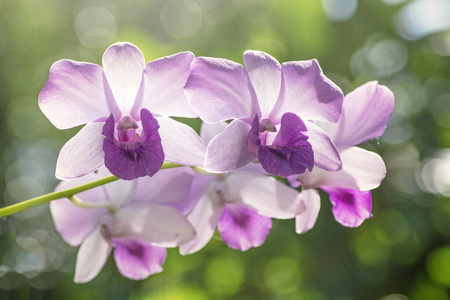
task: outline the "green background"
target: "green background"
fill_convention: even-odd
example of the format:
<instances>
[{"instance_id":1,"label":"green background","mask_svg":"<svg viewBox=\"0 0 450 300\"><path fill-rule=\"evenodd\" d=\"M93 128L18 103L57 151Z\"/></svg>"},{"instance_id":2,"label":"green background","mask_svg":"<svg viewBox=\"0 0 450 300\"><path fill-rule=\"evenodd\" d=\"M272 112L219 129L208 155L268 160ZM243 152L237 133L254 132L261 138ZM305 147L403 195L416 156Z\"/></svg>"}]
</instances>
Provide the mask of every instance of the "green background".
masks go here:
<instances>
[{"instance_id":1,"label":"green background","mask_svg":"<svg viewBox=\"0 0 450 300\"><path fill-rule=\"evenodd\" d=\"M242 63L242 53L248 49L261 50L271 54L281 62L316 58L327 76L339 85L345 94L367 81L376 80L392 89L395 95L396 107L385 134L380 138L364 143L362 147L380 153L386 162L388 173L380 187L373 191L373 217L357 228L346 228L334 221L327 195L322 193L322 206L316 226L304 235L296 235L293 220L275 221L271 232L262 247L243 252L230 249L217 237L198 253L187 256L178 255L177 249L169 249L163 272L142 281L133 281L120 276L111 258L98 277L86 284L72 283L77 249L66 245L54 229L48 204L0 220L0 299L287 299L327 299L340 300L363 299L449 299L450 275L450 26L450 3L445 0L391 1L371 0L274 0L270 1L186 0L128 1L0 0L0 188L2 205L7 205L52 191L58 181L54 177L56 159L60 149L80 128L58 131L39 110L37 98L47 79L51 64L63 58L100 64L104 50L115 41L130 41L142 50L147 61L188 50L199 56L223 57ZM189 124L198 129L200 122L194 121Z\"/></svg>"}]
</instances>

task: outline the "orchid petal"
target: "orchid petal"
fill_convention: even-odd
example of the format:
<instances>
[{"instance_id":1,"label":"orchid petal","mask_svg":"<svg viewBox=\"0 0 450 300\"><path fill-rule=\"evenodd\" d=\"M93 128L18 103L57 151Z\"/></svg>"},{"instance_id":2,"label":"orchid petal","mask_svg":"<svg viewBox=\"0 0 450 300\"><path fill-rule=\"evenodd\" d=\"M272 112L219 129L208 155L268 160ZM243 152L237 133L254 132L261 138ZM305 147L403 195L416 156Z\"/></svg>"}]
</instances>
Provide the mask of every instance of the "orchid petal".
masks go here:
<instances>
[{"instance_id":1,"label":"orchid petal","mask_svg":"<svg viewBox=\"0 0 450 300\"><path fill-rule=\"evenodd\" d=\"M165 57L149 62L145 68L139 95L134 104L130 115L138 116L141 108L147 108L154 114L162 116L171 116L193 118L198 117L191 108L185 95L183 89L190 74L190 63L194 59L194 55L190 52L182 52L174 55Z\"/></svg>"},{"instance_id":2,"label":"orchid petal","mask_svg":"<svg viewBox=\"0 0 450 300\"><path fill-rule=\"evenodd\" d=\"M259 214L250 209L236 205L230 204L226 205L218 225L218 228L222 238L229 247L242 251L246 251L251 248L261 246L264 242L272 227L272 219L268 217Z\"/></svg>"},{"instance_id":3,"label":"orchid petal","mask_svg":"<svg viewBox=\"0 0 450 300\"><path fill-rule=\"evenodd\" d=\"M55 226L60 235L66 242L72 246L79 246L85 238L90 234L97 225L102 215L108 212L106 209L87 209L76 206L68 199L59 199L50 203L50 208ZM56 192L76 187L98 179L100 178L93 173L92 173L77 179L68 181L62 181L55 189ZM105 201L106 196L104 192L101 188L95 188L78 194L77 197L83 201L92 203Z\"/></svg>"},{"instance_id":4,"label":"orchid petal","mask_svg":"<svg viewBox=\"0 0 450 300\"><path fill-rule=\"evenodd\" d=\"M98 65L67 60L60 60L52 65L50 72L49 79L40 93L39 98L39 105L42 111L57 129L65 129L92 122L106 119L111 112L115 115L120 115L120 111L111 93L110 88L104 77L103 69Z\"/></svg>"},{"instance_id":5,"label":"orchid petal","mask_svg":"<svg viewBox=\"0 0 450 300\"><path fill-rule=\"evenodd\" d=\"M320 209L320 197L318 191L315 189L303 189L300 195L302 202L305 207L305 211L300 214L296 216L296 231L299 235L308 231L314 226L318 216Z\"/></svg>"},{"instance_id":6,"label":"orchid petal","mask_svg":"<svg viewBox=\"0 0 450 300\"><path fill-rule=\"evenodd\" d=\"M203 164L206 150L204 145L197 133L192 128L185 124L176 121L167 117L156 117L157 120L160 126L159 132L165 156L166 161L189 166L198 166Z\"/></svg>"},{"instance_id":7,"label":"orchid petal","mask_svg":"<svg viewBox=\"0 0 450 300\"><path fill-rule=\"evenodd\" d=\"M215 176L200 174L194 171L194 177L190 186L189 193L184 200L179 202L165 204L175 208L181 212L185 215L187 215L199 201L199 200L203 193L206 186L211 183L211 181L215 180Z\"/></svg>"},{"instance_id":8,"label":"orchid petal","mask_svg":"<svg viewBox=\"0 0 450 300\"><path fill-rule=\"evenodd\" d=\"M338 127L334 141L338 145L343 145L350 146L357 145L367 140L378 137L383 133L392 114L394 106L394 95L387 87L380 85L375 81L371 81L357 88L346 96L344 101L341 118L336 125Z\"/></svg>"},{"instance_id":9,"label":"orchid petal","mask_svg":"<svg viewBox=\"0 0 450 300\"><path fill-rule=\"evenodd\" d=\"M255 90L261 109L261 118L268 117L278 98L281 84L281 67L277 60L271 56L261 51L249 51L244 52L244 61L253 86Z\"/></svg>"},{"instance_id":10,"label":"orchid petal","mask_svg":"<svg viewBox=\"0 0 450 300\"><path fill-rule=\"evenodd\" d=\"M248 150L247 143L247 137L248 133L251 128L246 122L236 119L231 122L223 131L211 140L207 148L204 168L211 172L224 172L234 170L244 166L254 160L256 156Z\"/></svg>"},{"instance_id":11,"label":"orchid petal","mask_svg":"<svg viewBox=\"0 0 450 300\"><path fill-rule=\"evenodd\" d=\"M291 112L296 114L304 120L317 120L333 122L337 122L340 116L343 99L342 91L330 80L324 76L316 59L307 61L287 62L282 64L281 69L282 75L280 95L269 118L276 123L285 112Z\"/></svg>"},{"instance_id":12,"label":"orchid petal","mask_svg":"<svg viewBox=\"0 0 450 300\"><path fill-rule=\"evenodd\" d=\"M193 109L203 121L210 123L215 123L237 118L242 119L248 118L260 113L260 111L255 92L251 84L250 79L246 70L242 65L225 59L216 58L196 57L191 64L191 74L185 87L185 93Z\"/></svg>"},{"instance_id":13,"label":"orchid petal","mask_svg":"<svg viewBox=\"0 0 450 300\"><path fill-rule=\"evenodd\" d=\"M193 209L188 216L188 219L197 231L197 235L190 241L179 246L180 254L185 255L195 253L204 247L209 241L213 235L223 212L224 206L220 201L216 201L210 197L210 189L211 185L207 185L203 190L203 192Z\"/></svg>"},{"instance_id":14,"label":"orchid petal","mask_svg":"<svg viewBox=\"0 0 450 300\"><path fill-rule=\"evenodd\" d=\"M342 163L340 158L339 153L336 147L330 138L321 128L314 124L310 122L304 122L308 130L308 140L312 147L314 154L314 164L319 167L328 171L336 171L342 169Z\"/></svg>"},{"instance_id":15,"label":"orchid petal","mask_svg":"<svg viewBox=\"0 0 450 300\"><path fill-rule=\"evenodd\" d=\"M314 168L311 173L307 173L299 175L297 177L298 182L301 182L303 188L322 187L334 187L359 190L370 190L379 186L386 174L386 167L381 157L376 153L357 147L343 148L339 146L339 150L343 165L342 170L335 172L328 172L319 168Z\"/></svg>"},{"instance_id":16,"label":"orchid petal","mask_svg":"<svg viewBox=\"0 0 450 300\"><path fill-rule=\"evenodd\" d=\"M304 209L299 196L299 192L272 177L257 173L239 170L230 174L226 180L229 197L233 199L234 204L245 206L253 210L262 215L280 219L287 219L292 218L301 213Z\"/></svg>"},{"instance_id":17,"label":"orchid petal","mask_svg":"<svg viewBox=\"0 0 450 300\"><path fill-rule=\"evenodd\" d=\"M123 114L128 114L132 107L141 83L145 62L142 52L133 44L124 42L125 43L116 43L110 46L105 52L103 56L103 69L116 101Z\"/></svg>"},{"instance_id":18,"label":"orchid petal","mask_svg":"<svg viewBox=\"0 0 450 300\"><path fill-rule=\"evenodd\" d=\"M270 174L285 177L295 174L301 174L307 169L311 170L314 165L314 154L310 143L307 141L308 137L301 132L306 131L306 127L300 118L296 115L292 113L285 113L281 120L281 127L272 145L260 146L258 150L258 159L264 169Z\"/></svg>"},{"instance_id":19,"label":"orchid petal","mask_svg":"<svg viewBox=\"0 0 450 300\"><path fill-rule=\"evenodd\" d=\"M177 168L161 170L153 176L151 178L147 177L140 178L136 180L136 185L134 189L135 194L132 203L141 203L164 204L180 202L187 197L193 178L194 171L190 168L186 167L179 167Z\"/></svg>"},{"instance_id":20,"label":"orchid petal","mask_svg":"<svg viewBox=\"0 0 450 300\"><path fill-rule=\"evenodd\" d=\"M159 126L157 121L147 109L141 109L142 133L138 141L122 142L118 142L114 136L114 120L112 115L106 120L102 133L105 137L103 141L103 148L105 155L105 165L112 174L122 179L129 180L144 176L151 176L158 172L164 161L164 154L158 130Z\"/></svg>"},{"instance_id":21,"label":"orchid petal","mask_svg":"<svg viewBox=\"0 0 450 300\"><path fill-rule=\"evenodd\" d=\"M59 179L71 179L83 176L94 171L104 164L104 153L102 149L103 137L101 133L102 131L103 123L96 123L86 124L79 132L64 145L60 152L58 157L55 176Z\"/></svg>"},{"instance_id":22,"label":"orchid petal","mask_svg":"<svg viewBox=\"0 0 450 300\"><path fill-rule=\"evenodd\" d=\"M351 227L358 227L366 219L372 217L372 200L370 191L359 191L347 189L324 187L323 190L329 194L331 202L333 206L332 210L335 220L344 226Z\"/></svg>"},{"instance_id":23,"label":"orchid petal","mask_svg":"<svg viewBox=\"0 0 450 300\"><path fill-rule=\"evenodd\" d=\"M137 184L137 181L118 180L113 182L109 183L103 187L110 202L112 202L116 207L120 207L126 203L130 202L130 201L134 196ZM99 168L98 174L107 173L105 172L99 171L103 169L103 168ZM105 166L104 170L108 170ZM110 175L112 173L106 172ZM149 176L144 178L150 178Z\"/></svg>"},{"instance_id":24,"label":"orchid petal","mask_svg":"<svg viewBox=\"0 0 450 300\"><path fill-rule=\"evenodd\" d=\"M200 136L205 146L208 146L210 142L214 137L218 135L226 128L228 124L226 122L216 123L211 123L213 124L203 122L201 126L200 132Z\"/></svg>"},{"instance_id":25,"label":"orchid petal","mask_svg":"<svg viewBox=\"0 0 450 300\"><path fill-rule=\"evenodd\" d=\"M122 275L134 280L142 280L155 273L159 273L163 270L162 265L166 258L167 250L164 248L152 246L149 244L138 241L114 238L113 241L115 262L117 267Z\"/></svg>"},{"instance_id":26,"label":"orchid petal","mask_svg":"<svg viewBox=\"0 0 450 300\"><path fill-rule=\"evenodd\" d=\"M114 219L113 226L110 230L110 236L117 238L125 238L150 243L154 246L165 247L174 247L188 241L194 237L196 233L193 227L179 211L173 208L165 206L142 203L135 203L126 206L120 209L113 215Z\"/></svg>"},{"instance_id":27,"label":"orchid petal","mask_svg":"<svg viewBox=\"0 0 450 300\"><path fill-rule=\"evenodd\" d=\"M112 244L110 240L105 240L101 232L101 227L97 226L91 234L85 239L80 248L78 252L75 270L74 282L78 283L82 283L87 282L91 280L96 277L103 267L107 260L112 248Z\"/></svg>"}]
</instances>

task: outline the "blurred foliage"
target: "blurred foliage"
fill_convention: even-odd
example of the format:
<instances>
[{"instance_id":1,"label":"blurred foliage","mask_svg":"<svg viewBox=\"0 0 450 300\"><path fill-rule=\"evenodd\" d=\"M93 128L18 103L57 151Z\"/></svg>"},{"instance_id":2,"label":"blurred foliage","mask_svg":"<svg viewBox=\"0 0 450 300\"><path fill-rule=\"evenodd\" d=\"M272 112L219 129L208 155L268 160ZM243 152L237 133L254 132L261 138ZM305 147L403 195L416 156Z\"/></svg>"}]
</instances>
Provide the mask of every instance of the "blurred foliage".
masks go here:
<instances>
[{"instance_id":1,"label":"blurred foliage","mask_svg":"<svg viewBox=\"0 0 450 300\"><path fill-rule=\"evenodd\" d=\"M38 95L48 77L51 64L63 58L100 64L103 51L115 41L128 41L138 45L148 61L188 49L198 56L224 57L242 63L242 53L248 49L267 51L281 62L317 58L324 72L347 93L365 81L376 80L392 89L396 98L396 110L382 138L367 142L363 146L382 155L387 164L388 174L381 187L373 191L373 217L357 228L345 228L334 221L326 194L322 194L322 208L316 226L305 235L296 235L293 220L276 221L264 246L242 253L228 248L216 237L199 253L183 257L174 249L169 250L163 272L142 281L132 281L120 276L111 258L98 277L89 283L79 285L72 282L77 250L65 244L55 231L47 205L0 219L0 299L127 299L140 300L163 299L179 300L228 299L329 299L337 300L368 299L398 300L405 299L450 299L450 153L450 100L450 4L445 0L282 0L154 0L80 0L0 0L0 123L4 130L0 131L0 189L4 206L52 191L57 182L53 175L59 148L80 129L58 131L37 108ZM188 124L198 129L201 122L191 119Z\"/></svg>"}]
</instances>

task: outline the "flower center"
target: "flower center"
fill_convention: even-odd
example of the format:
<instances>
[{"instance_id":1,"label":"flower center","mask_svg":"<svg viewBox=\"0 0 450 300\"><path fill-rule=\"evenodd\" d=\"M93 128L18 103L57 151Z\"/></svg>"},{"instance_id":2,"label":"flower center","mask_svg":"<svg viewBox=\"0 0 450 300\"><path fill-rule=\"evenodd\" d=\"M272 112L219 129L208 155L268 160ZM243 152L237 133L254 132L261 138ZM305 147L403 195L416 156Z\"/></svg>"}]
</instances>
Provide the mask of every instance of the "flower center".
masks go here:
<instances>
[{"instance_id":1,"label":"flower center","mask_svg":"<svg viewBox=\"0 0 450 300\"><path fill-rule=\"evenodd\" d=\"M217 179L210 183L209 190L209 196L212 201L218 204L222 204L231 203L236 200L238 196L234 190L229 184L226 179L227 177L224 173L218 174Z\"/></svg>"},{"instance_id":2,"label":"flower center","mask_svg":"<svg viewBox=\"0 0 450 300\"><path fill-rule=\"evenodd\" d=\"M116 126L116 128L118 132L118 140L120 143L127 142L132 142L137 141L139 137L136 133L136 128L137 130L138 126L135 121L131 116L127 115L128 116L123 116L119 121Z\"/></svg>"},{"instance_id":3,"label":"flower center","mask_svg":"<svg viewBox=\"0 0 450 300\"><path fill-rule=\"evenodd\" d=\"M259 131L260 133L269 132L277 132L275 125L272 124L270 120L266 118L267 119L262 119L259 123Z\"/></svg>"}]
</instances>

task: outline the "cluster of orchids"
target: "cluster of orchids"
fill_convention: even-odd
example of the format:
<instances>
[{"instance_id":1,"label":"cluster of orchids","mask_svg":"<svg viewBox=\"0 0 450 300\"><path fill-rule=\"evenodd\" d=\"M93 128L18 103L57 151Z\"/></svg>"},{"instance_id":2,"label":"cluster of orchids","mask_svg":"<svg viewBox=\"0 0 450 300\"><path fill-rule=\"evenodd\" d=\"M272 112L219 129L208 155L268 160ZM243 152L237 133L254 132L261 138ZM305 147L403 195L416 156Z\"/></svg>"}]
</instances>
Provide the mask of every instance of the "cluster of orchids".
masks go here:
<instances>
[{"instance_id":1,"label":"cluster of orchids","mask_svg":"<svg viewBox=\"0 0 450 300\"><path fill-rule=\"evenodd\" d=\"M57 129L65 129L87 124L61 148L57 162L56 177L62 180L55 192L70 189L110 175L122 179L84 191L76 195L51 202L50 207L56 228L66 242L73 246L80 246L75 267L75 282L86 282L96 277L112 251L118 269L122 275L137 280L162 271L168 247L178 247L181 254L186 255L199 251L210 241L217 228L222 240L231 248L243 251L262 245L272 228L272 219L296 219L296 233L304 233L313 227L320 209L319 188L328 193L336 221L345 226L356 227L372 215L371 190L379 186L387 171L381 156L356 146L367 140L379 137L384 131L394 108L394 97L390 90L374 81L366 83L344 97L340 88L324 75L316 60L279 63L275 58L261 51L246 51L243 57L245 66L223 58L196 57L190 52L183 52L146 63L142 52L131 43L115 43L103 55L102 66L62 59L52 65L49 78L39 96L40 109ZM170 117L199 118L203 121L199 136L194 129ZM286 178L289 185L279 180L276 176Z\"/></svg>"}]
</instances>

